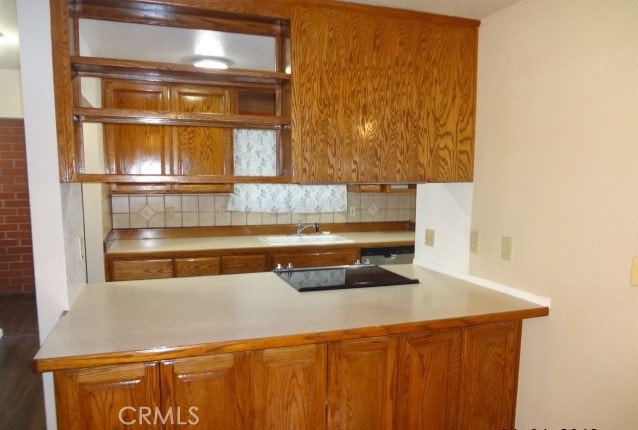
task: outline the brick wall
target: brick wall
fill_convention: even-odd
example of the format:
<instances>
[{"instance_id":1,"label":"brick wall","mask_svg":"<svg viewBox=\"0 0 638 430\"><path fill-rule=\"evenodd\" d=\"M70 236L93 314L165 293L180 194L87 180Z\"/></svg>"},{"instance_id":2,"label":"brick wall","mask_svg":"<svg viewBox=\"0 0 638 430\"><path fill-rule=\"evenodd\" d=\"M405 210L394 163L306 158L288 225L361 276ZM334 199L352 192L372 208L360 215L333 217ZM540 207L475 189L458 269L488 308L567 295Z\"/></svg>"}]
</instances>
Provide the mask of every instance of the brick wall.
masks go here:
<instances>
[{"instance_id":1,"label":"brick wall","mask_svg":"<svg viewBox=\"0 0 638 430\"><path fill-rule=\"evenodd\" d=\"M0 293L17 292L33 292L35 287L34 276L28 189L27 182L26 154L23 119L0 119Z\"/></svg>"}]
</instances>

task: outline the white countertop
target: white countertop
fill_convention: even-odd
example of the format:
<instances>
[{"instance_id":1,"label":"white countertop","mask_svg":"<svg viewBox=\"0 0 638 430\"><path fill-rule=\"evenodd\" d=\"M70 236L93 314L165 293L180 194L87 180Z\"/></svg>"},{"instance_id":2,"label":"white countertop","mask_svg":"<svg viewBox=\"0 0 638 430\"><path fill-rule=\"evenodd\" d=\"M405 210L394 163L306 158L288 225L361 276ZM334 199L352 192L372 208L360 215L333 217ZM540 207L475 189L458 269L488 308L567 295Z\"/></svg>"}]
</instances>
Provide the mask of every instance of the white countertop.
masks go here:
<instances>
[{"instance_id":1,"label":"white countertop","mask_svg":"<svg viewBox=\"0 0 638 430\"><path fill-rule=\"evenodd\" d=\"M251 341L290 336L306 335L309 344L318 339L329 341L352 333L353 329L374 328L386 329L391 326L422 322L438 322L439 328L445 326L443 320L457 319L449 326L463 326L471 323L473 317L521 311L538 314L542 306L410 264L384 266L402 275L420 280L420 284L300 293L271 272L246 274L88 284L65 316L61 317L35 358L38 370L47 371L71 366L64 358L75 357L73 368L91 364L82 360L107 354L121 356L123 360L138 361L170 357L174 349L207 344L207 351L220 351L231 343L237 351L239 344L250 345Z\"/></svg>"},{"instance_id":2,"label":"white countertop","mask_svg":"<svg viewBox=\"0 0 638 430\"><path fill-rule=\"evenodd\" d=\"M204 250L227 249L262 248L296 246L317 246L362 245L375 243L392 242L414 241L414 231L391 231L389 232L371 232L335 233L353 241L348 243L338 243L306 244L299 243L287 244L270 244L256 236L229 236L207 237L179 238L152 239L118 240L113 241L106 253L109 254L152 252L199 251Z\"/></svg>"}]
</instances>

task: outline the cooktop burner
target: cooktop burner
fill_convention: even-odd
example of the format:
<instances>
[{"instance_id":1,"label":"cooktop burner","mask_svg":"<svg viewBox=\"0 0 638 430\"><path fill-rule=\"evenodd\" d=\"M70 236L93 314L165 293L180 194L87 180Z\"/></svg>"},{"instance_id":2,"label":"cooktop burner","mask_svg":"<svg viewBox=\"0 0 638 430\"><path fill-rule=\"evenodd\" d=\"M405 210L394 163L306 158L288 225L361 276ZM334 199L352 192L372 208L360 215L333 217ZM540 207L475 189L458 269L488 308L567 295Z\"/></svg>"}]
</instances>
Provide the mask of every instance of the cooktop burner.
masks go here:
<instances>
[{"instance_id":1,"label":"cooktop burner","mask_svg":"<svg viewBox=\"0 0 638 430\"><path fill-rule=\"evenodd\" d=\"M416 279L411 279L374 265L356 265L352 266L341 266L314 268L292 269L275 270L274 272L285 281L300 292L323 290L357 288L411 284L415 284L420 282Z\"/></svg>"}]
</instances>

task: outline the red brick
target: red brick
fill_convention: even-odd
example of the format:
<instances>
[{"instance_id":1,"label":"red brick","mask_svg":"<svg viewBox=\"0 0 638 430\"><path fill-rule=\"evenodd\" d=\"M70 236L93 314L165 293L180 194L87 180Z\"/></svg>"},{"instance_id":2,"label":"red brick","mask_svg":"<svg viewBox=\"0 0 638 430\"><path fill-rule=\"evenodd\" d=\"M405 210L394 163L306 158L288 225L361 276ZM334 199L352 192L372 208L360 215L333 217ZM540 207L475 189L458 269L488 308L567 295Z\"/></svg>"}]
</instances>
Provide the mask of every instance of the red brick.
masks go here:
<instances>
[{"instance_id":1,"label":"red brick","mask_svg":"<svg viewBox=\"0 0 638 430\"><path fill-rule=\"evenodd\" d=\"M33 269L33 262L26 261L22 261L20 262L11 262L9 265L9 269L11 270L32 271Z\"/></svg>"}]
</instances>

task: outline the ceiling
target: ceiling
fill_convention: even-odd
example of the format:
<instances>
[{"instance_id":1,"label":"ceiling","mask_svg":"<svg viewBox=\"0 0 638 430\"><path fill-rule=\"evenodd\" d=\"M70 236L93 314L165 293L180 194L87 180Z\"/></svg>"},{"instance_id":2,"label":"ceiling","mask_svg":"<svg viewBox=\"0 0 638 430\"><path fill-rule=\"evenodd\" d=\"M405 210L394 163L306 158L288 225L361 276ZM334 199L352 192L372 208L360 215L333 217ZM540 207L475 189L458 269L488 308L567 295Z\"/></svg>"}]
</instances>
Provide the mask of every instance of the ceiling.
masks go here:
<instances>
[{"instance_id":1,"label":"ceiling","mask_svg":"<svg viewBox=\"0 0 638 430\"><path fill-rule=\"evenodd\" d=\"M356 3L407 9L470 18L481 20L522 0L349 0ZM0 0L0 32L5 36L0 39L0 69L19 70L18 36L16 12L16 0ZM97 43L98 37L87 35L87 39L92 49L98 51L103 50ZM149 37L149 48L158 46L157 41ZM118 46L126 46L126 41ZM236 63L233 67L239 67Z\"/></svg>"}]
</instances>

